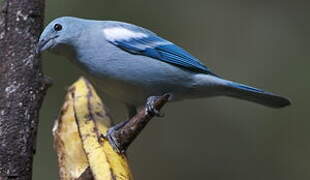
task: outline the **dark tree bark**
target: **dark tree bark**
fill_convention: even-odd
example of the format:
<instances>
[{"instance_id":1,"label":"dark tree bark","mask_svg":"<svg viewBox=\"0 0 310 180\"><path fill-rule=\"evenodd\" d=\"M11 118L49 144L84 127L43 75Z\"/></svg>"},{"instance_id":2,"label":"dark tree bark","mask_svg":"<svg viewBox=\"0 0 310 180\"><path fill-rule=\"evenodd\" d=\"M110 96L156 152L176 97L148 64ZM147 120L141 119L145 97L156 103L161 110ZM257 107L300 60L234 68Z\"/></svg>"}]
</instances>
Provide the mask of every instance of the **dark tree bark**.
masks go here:
<instances>
[{"instance_id":1,"label":"dark tree bark","mask_svg":"<svg viewBox=\"0 0 310 180\"><path fill-rule=\"evenodd\" d=\"M35 150L35 145L38 123L38 117L41 104L47 88L48 84L43 75L41 69L40 59L35 53L35 49L39 35L43 27L44 7L44 0L5 0L2 5L0 15L0 179L31 179L32 173L32 163Z\"/></svg>"}]
</instances>

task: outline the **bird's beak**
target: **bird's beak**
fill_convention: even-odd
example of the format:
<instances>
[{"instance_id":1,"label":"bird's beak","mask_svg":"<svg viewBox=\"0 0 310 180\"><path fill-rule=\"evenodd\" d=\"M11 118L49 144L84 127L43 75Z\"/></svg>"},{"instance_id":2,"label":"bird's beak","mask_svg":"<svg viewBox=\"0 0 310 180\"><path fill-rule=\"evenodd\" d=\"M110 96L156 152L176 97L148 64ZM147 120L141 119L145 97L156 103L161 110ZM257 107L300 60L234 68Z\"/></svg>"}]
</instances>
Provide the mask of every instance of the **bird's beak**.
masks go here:
<instances>
[{"instance_id":1,"label":"bird's beak","mask_svg":"<svg viewBox=\"0 0 310 180\"><path fill-rule=\"evenodd\" d=\"M46 39L43 38L42 40L41 37L37 45L36 50L36 54L40 54L39 53L44 51L54 46L54 39L58 37L57 36L55 37L54 37Z\"/></svg>"}]
</instances>

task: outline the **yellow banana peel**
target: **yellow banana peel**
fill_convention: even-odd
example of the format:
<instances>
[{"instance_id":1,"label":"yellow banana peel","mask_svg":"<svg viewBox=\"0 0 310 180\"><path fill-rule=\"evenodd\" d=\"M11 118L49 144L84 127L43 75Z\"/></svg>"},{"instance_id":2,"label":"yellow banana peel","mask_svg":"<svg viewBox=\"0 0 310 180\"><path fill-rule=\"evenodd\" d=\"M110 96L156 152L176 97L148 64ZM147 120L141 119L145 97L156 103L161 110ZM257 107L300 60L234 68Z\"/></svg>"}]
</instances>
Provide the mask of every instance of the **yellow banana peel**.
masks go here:
<instances>
[{"instance_id":1,"label":"yellow banana peel","mask_svg":"<svg viewBox=\"0 0 310 180\"><path fill-rule=\"evenodd\" d=\"M113 150L113 148L109 142L102 135L106 133L111 124L111 120L101 100L90 83L85 78L81 78L71 86L68 91L66 97L65 102L55 123L53 131L54 137L54 144L58 158L60 180L88 179L103 180L132 180L133 178L126 156Z\"/></svg>"}]
</instances>

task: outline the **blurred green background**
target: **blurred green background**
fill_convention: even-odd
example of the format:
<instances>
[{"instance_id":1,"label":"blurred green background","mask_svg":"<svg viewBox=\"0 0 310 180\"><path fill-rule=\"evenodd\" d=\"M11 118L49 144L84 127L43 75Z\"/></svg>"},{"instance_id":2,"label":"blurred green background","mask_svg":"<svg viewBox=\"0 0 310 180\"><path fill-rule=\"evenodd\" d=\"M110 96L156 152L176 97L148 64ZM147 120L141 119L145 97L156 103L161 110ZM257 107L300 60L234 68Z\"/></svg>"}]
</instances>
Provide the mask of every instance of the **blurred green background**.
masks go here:
<instances>
[{"instance_id":1,"label":"blurred green background","mask_svg":"<svg viewBox=\"0 0 310 180\"><path fill-rule=\"evenodd\" d=\"M92 1L78 0L48 0L46 4L46 23L57 17L66 15L105 20L116 20L130 22L150 29L181 46L199 58L216 73L231 80L235 80L287 96L293 100L293 106L284 109L276 110L243 101L223 97L180 102L167 105L164 109L166 114L165 118L153 120L129 149L128 155L131 167L137 180L179 179L246 180L310 180L310 145L309 141L310 131L309 111L310 85L309 81L310 55L310 2L301 0L281 1L271 0L267 1L255 0L251 1L225 0L155 0L151 1L135 0L128 1L118 0L96 0ZM38 141L38 149L35 157L34 172L34 180L55 180L58 175L55 152L53 151L52 126L62 104L66 88L80 76L80 71L66 59L46 52L43 56L43 71L54 80L54 85L49 90L42 108ZM123 106L108 98L107 103L111 109L115 121L125 120L125 110Z\"/></svg>"}]
</instances>

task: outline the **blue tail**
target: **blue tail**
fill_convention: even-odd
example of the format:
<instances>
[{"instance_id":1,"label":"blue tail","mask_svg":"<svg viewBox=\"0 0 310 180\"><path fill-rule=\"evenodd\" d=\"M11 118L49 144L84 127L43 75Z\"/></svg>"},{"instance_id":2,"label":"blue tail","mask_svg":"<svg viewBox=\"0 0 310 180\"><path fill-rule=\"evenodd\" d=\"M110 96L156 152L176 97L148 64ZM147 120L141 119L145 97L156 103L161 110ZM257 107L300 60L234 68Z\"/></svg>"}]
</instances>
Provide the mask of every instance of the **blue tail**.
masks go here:
<instances>
[{"instance_id":1,"label":"blue tail","mask_svg":"<svg viewBox=\"0 0 310 180\"><path fill-rule=\"evenodd\" d=\"M229 96L250 101L274 108L279 108L287 106L291 104L290 100L286 98L269 92L259 89L245 85L233 82L228 82L227 87L226 95Z\"/></svg>"}]
</instances>

